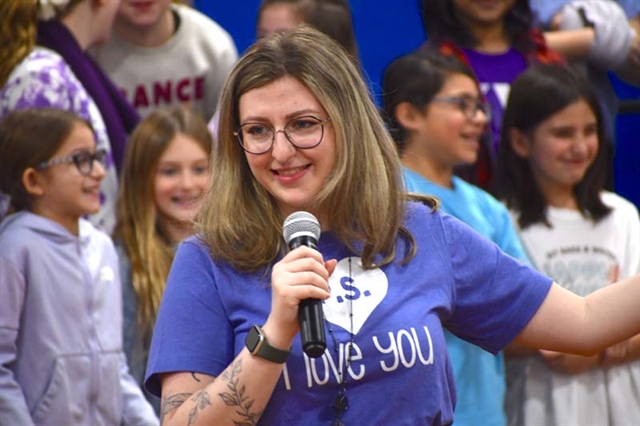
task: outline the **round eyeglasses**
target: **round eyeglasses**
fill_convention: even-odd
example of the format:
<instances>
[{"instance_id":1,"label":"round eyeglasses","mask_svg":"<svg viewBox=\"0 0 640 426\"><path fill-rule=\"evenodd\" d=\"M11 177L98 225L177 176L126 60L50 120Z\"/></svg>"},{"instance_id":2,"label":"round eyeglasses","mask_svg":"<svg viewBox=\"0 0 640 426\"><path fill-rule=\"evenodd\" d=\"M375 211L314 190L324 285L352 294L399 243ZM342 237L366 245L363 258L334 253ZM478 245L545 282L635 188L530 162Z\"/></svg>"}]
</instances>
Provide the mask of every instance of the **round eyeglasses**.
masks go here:
<instances>
[{"instance_id":1,"label":"round eyeglasses","mask_svg":"<svg viewBox=\"0 0 640 426\"><path fill-rule=\"evenodd\" d=\"M92 153L92 152L85 150L79 151L69 156L49 160L41 163L35 167L38 170L43 170L55 165L67 163L74 163L74 164L81 175L87 176L92 173L94 161L98 161L103 167L106 167L108 155L106 149L100 149Z\"/></svg>"},{"instance_id":2,"label":"round eyeglasses","mask_svg":"<svg viewBox=\"0 0 640 426\"><path fill-rule=\"evenodd\" d=\"M283 132L289 142L295 147L301 149L309 149L317 146L322 142L324 131L324 125L331 119L322 120L313 116L303 116L294 118L287 122L283 129L278 130L266 124L249 122L242 124L234 133L242 147L247 152L253 154L262 154L271 150L275 140L275 135L279 132Z\"/></svg>"},{"instance_id":3,"label":"round eyeglasses","mask_svg":"<svg viewBox=\"0 0 640 426\"><path fill-rule=\"evenodd\" d=\"M491 114L491 105L483 100L462 96L457 97L436 97L431 100L435 102L443 102L452 104L459 108L468 119L471 120L475 118L477 111L482 111L486 118L490 120Z\"/></svg>"}]
</instances>

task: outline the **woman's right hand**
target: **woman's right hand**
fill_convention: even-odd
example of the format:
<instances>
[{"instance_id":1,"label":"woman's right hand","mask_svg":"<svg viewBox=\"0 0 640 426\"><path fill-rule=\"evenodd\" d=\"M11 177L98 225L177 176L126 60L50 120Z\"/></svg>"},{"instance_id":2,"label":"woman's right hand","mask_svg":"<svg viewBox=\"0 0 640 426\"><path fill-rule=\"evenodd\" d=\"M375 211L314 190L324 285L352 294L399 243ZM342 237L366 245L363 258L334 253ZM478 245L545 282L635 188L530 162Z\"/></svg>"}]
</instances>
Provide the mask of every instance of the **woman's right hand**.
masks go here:
<instances>
[{"instance_id":1,"label":"woman's right hand","mask_svg":"<svg viewBox=\"0 0 640 426\"><path fill-rule=\"evenodd\" d=\"M299 302L308 298L324 300L330 297L328 280L338 261L334 259L325 262L320 253L316 250L302 246L291 251L282 259L274 265L271 276L272 298L271 314L262 328L268 338L271 345L278 348L285 349L289 348L293 339L299 330L298 317Z\"/></svg>"},{"instance_id":2,"label":"woman's right hand","mask_svg":"<svg viewBox=\"0 0 640 426\"><path fill-rule=\"evenodd\" d=\"M243 349L234 361L217 378L198 372L176 372L161 375L164 424L191 424L197 415L200 424L254 424L267 403L282 371L282 365L249 355L247 349ZM329 297L328 278L335 268L337 263L336 259L325 262L319 252L307 247L300 247L287 254L284 258L274 265L271 276L272 294L272 308L268 318L262 329L270 345L283 350L290 348L293 340L299 329L297 318L299 302L308 298L325 299ZM241 386L243 395L236 394Z\"/></svg>"}]
</instances>

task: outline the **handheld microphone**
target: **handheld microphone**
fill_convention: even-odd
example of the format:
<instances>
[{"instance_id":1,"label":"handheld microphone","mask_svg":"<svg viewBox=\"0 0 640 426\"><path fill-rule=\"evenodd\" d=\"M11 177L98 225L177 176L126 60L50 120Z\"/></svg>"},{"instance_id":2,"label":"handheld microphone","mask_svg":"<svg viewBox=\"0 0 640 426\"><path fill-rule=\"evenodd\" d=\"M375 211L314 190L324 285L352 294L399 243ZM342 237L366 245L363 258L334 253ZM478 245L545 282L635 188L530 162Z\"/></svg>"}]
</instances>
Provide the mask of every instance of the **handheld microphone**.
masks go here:
<instances>
[{"instance_id":1,"label":"handheld microphone","mask_svg":"<svg viewBox=\"0 0 640 426\"><path fill-rule=\"evenodd\" d=\"M324 317L322 309L322 301L318 299L307 299L300 302L298 316L303 351L311 358L318 358L323 354L326 348L326 340L324 326ZM319 222L312 214L302 211L292 213L286 218L283 225L283 236L288 245L291 250L303 245L317 250L317 244L321 231Z\"/></svg>"}]
</instances>

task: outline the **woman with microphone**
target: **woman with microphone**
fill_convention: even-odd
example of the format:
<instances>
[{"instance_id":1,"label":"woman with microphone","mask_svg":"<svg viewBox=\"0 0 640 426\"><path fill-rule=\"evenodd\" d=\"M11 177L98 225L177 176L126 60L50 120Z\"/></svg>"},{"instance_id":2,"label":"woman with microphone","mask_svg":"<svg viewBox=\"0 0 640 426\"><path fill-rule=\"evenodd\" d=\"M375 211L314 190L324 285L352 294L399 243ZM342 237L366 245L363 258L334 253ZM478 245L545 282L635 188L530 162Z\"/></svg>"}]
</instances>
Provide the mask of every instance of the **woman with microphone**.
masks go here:
<instances>
[{"instance_id":1,"label":"woman with microphone","mask_svg":"<svg viewBox=\"0 0 640 426\"><path fill-rule=\"evenodd\" d=\"M435 198L408 195L403 190L401 163L365 84L350 58L329 37L305 26L261 39L245 53L233 69L223 90L218 142L213 154L211 183L197 221L198 234L182 243L172 266L154 332L146 380L147 389L162 397L162 424L316 424L339 425L380 424L452 424L456 393L444 338L443 328L495 354L511 341L551 350L591 354L640 332L640 312L637 308L640 277L633 277L582 298L568 292L544 276L501 252L496 246L453 217L438 211ZM322 299L327 350L315 359L303 352L299 335L298 307L306 299ZM321 229L316 249L304 246L289 250L281 232L285 217L303 210L316 217Z\"/></svg>"}]
</instances>

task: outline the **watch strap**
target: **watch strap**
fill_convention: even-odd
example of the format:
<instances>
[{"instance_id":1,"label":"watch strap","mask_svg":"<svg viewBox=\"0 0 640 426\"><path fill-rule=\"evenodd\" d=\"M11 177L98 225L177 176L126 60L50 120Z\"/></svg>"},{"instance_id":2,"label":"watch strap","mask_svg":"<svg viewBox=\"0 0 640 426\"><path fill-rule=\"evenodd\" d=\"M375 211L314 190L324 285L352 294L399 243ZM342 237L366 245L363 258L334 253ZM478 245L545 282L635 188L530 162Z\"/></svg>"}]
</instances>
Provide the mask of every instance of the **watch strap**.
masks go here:
<instances>
[{"instance_id":1,"label":"watch strap","mask_svg":"<svg viewBox=\"0 0 640 426\"><path fill-rule=\"evenodd\" d=\"M270 345L260 326L254 325L248 334L245 340L246 345L252 355L257 356L274 363L285 363L290 354L290 351L278 349Z\"/></svg>"}]
</instances>

